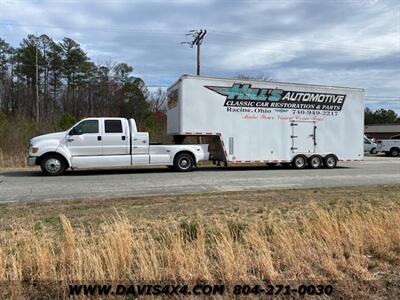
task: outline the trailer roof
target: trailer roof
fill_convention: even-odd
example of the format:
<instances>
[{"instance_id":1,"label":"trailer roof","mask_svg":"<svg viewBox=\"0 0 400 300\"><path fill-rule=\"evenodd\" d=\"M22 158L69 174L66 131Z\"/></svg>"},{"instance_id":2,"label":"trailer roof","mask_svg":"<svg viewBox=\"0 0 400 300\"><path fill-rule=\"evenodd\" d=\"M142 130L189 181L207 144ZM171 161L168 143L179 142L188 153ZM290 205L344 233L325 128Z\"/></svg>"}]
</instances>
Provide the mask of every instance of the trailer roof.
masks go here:
<instances>
[{"instance_id":1,"label":"trailer roof","mask_svg":"<svg viewBox=\"0 0 400 300\"><path fill-rule=\"evenodd\" d=\"M239 80L243 82L252 82L267 83L286 84L290 84L310 87L311 86L320 87L331 88L335 88L351 90L360 91L364 92L363 88L346 87L340 86L332 86L317 84L308 84L302 83L288 82L270 81L258 80L246 79L234 78L218 77L200 76L186 75L187 74L180 76L178 80L171 85L168 89L172 88L174 86L180 81L185 78L202 79L223 80Z\"/></svg>"}]
</instances>

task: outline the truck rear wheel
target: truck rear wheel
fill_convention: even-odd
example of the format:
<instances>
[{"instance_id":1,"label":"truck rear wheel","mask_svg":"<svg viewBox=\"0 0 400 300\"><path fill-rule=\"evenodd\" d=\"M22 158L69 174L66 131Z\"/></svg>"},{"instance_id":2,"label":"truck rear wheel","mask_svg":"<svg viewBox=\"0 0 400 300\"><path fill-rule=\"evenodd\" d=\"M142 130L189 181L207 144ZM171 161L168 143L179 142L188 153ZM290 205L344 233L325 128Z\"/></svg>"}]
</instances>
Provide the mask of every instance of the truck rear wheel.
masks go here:
<instances>
[{"instance_id":1,"label":"truck rear wheel","mask_svg":"<svg viewBox=\"0 0 400 300\"><path fill-rule=\"evenodd\" d=\"M292 164L293 168L298 169L303 169L305 168L307 164L306 157L302 155L298 155L293 159Z\"/></svg>"},{"instance_id":2,"label":"truck rear wheel","mask_svg":"<svg viewBox=\"0 0 400 300\"><path fill-rule=\"evenodd\" d=\"M399 149L394 147L395 148L391 148L390 151L390 156L397 157L395 156L399 156Z\"/></svg>"},{"instance_id":3,"label":"truck rear wheel","mask_svg":"<svg viewBox=\"0 0 400 300\"><path fill-rule=\"evenodd\" d=\"M327 155L324 159L324 164L325 168L327 168L331 169L336 167L337 163L337 158L333 155Z\"/></svg>"},{"instance_id":4,"label":"truck rear wheel","mask_svg":"<svg viewBox=\"0 0 400 300\"><path fill-rule=\"evenodd\" d=\"M190 154L186 153L181 153L177 154L174 160L174 164L175 170L179 171L180 172L187 172L192 170L194 166L194 162L193 158Z\"/></svg>"},{"instance_id":5,"label":"truck rear wheel","mask_svg":"<svg viewBox=\"0 0 400 300\"><path fill-rule=\"evenodd\" d=\"M310 168L317 169L322 167L323 163L322 158L318 155L312 155L308 160L308 164Z\"/></svg>"},{"instance_id":6,"label":"truck rear wheel","mask_svg":"<svg viewBox=\"0 0 400 300\"><path fill-rule=\"evenodd\" d=\"M46 175L51 176L56 176L61 174L65 171L66 167L66 164L64 159L57 155L47 155L49 156L45 156L41 161L41 164L40 164L42 172Z\"/></svg>"}]
</instances>

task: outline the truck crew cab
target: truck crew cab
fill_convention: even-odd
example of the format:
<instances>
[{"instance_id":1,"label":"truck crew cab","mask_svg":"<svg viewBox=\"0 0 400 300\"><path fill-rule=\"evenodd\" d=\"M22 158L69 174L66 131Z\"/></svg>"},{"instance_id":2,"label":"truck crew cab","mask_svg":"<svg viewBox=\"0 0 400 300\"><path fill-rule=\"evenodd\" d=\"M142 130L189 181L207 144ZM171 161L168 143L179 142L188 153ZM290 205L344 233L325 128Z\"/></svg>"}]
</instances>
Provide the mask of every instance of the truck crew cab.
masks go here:
<instances>
[{"instance_id":1,"label":"truck crew cab","mask_svg":"<svg viewBox=\"0 0 400 300\"><path fill-rule=\"evenodd\" d=\"M208 144L163 145L159 144L153 145L149 143L149 132L137 132L135 119L115 118L88 118L80 121L67 131L42 135L31 139L29 143L29 149L28 166L40 165L44 175L59 175L69 168L73 169L84 168L94 168L125 167L147 165L159 165L172 166L178 171L184 172L192 170L200 160L209 160Z\"/></svg>"}]
</instances>

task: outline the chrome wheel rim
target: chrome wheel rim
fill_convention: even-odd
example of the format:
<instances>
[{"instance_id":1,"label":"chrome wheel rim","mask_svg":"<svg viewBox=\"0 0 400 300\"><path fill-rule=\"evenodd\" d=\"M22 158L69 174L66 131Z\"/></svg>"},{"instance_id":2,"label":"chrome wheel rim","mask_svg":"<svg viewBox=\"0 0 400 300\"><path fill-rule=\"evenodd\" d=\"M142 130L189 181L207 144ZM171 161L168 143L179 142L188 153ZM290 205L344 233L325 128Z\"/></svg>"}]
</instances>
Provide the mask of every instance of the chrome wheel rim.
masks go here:
<instances>
[{"instance_id":1,"label":"chrome wheel rim","mask_svg":"<svg viewBox=\"0 0 400 300\"><path fill-rule=\"evenodd\" d=\"M58 159L54 158L53 158L46 160L45 166L46 170L51 173L56 173L61 170L61 163Z\"/></svg>"},{"instance_id":2,"label":"chrome wheel rim","mask_svg":"<svg viewBox=\"0 0 400 300\"><path fill-rule=\"evenodd\" d=\"M184 157L179 160L179 164L180 168L185 170L189 168L190 166L190 162L188 158Z\"/></svg>"},{"instance_id":3,"label":"chrome wheel rim","mask_svg":"<svg viewBox=\"0 0 400 300\"><path fill-rule=\"evenodd\" d=\"M305 160L302 158L297 158L295 162L295 164L297 168L301 168L305 166Z\"/></svg>"},{"instance_id":4,"label":"chrome wheel rim","mask_svg":"<svg viewBox=\"0 0 400 300\"><path fill-rule=\"evenodd\" d=\"M335 164L335 159L333 157L329 157L327 160L327 164L329 167L333 167Z\"/></svg>"},{"instance_id":5,"label":"chrome wheel rim","mask_svg":"<svg viewBox=\"0 0 400 300\"><path fill-rule=\"evenodd\" d=\"M315 157L311 159L311 163L312 167L317 168L321 165L321 161L320 160L318 157Z\"/></svg>"}]
</instances>

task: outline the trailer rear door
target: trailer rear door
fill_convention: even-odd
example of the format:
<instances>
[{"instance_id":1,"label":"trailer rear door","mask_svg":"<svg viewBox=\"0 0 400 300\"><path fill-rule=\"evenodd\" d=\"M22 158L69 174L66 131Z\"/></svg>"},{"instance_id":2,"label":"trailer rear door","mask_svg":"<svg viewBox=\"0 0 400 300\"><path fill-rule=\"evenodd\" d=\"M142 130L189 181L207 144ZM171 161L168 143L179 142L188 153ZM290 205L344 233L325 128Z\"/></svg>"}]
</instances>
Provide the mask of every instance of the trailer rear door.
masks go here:
<instances>
[{"instance_id":1,"label":"trailer rear door","mask_svg":"<svg viewBox=\"0 0 400 300\"><path fill-rule=\"evenodd\" d=\"M316 131L316 127L315 122L311 122L303 121L305 122L296 121L291 123L292 131L292 137L291 135L292 143L292 147L291 149L293 153L314 153L315 151Z\"/></svg>"}]
</instances>

